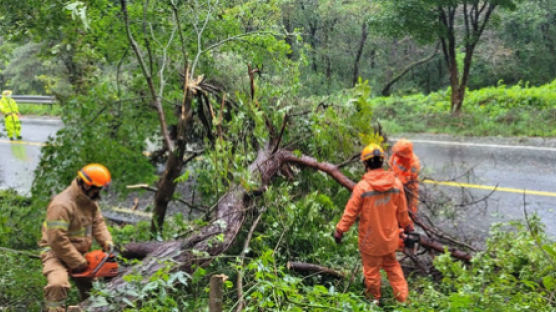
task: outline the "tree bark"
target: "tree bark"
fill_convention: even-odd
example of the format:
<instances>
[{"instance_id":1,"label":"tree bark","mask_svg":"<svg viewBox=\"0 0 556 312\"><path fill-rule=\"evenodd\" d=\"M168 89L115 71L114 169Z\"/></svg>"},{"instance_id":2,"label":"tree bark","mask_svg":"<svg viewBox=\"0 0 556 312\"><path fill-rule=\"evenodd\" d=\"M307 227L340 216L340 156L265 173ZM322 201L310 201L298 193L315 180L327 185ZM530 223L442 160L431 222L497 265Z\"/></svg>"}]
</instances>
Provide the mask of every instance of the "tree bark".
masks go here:
<instances>
[{"instance_id":1,"label":"tree bark","mask_svg":"<svg viewBox=\"0 0 556 312\"><path fill-rule=\"evenodd\" d=\"M157 186L158 190L155 195L154 202L155 205L153 218L151 224L151 233L154 235L163 228L164 220L168 205L172 198L177 184L175 181L181 174L184 163L183 159L187 142L186 133L189 128L192 117L191 105L192 97L192 92L187 85L188 81L187 74L184 85L184 100L182 104L182 111L179 117L177 131L176 143L174 148L170 150L166 163L165 170L159 180Z\"/></svg>"},{"instance_id":2,"label":"tree bark","mask_svg":"<svg viewBox=\"0 0 556 312\"><path fill-rule=\"evenodd\" d=\"M366 21L363 21L361 29L361 39L360 39L354 62L353 74L352 81L352 86L355 86L359 77L359 70L360 60L364 49L365 43L368 37L368 26Z\"/></svg>"},{"instance_id":3,"label":"tree bark","mask_svg":"<svg viewBox=\"0 0 556 312\"><path fill-rule=\"evenodd\" d=\"M291 270L302 272L306 272L322 274L341 279L345 278L345 273L335 270L319 265L310 263L300 262L296 262L288 261L286 267Z\"/></svg>"},{"instance_id":4,"label":"tree bark","mask_svg":"<svg viewBox=\"0 0 556 312\"><path fill-rule=\"evenodd\" d=\"M223 312L223 291L224 283L227 279L227 276L222 274L219 274L211 276L210 283L209 306L209 312Z\"/></svg>"}]
</instances>

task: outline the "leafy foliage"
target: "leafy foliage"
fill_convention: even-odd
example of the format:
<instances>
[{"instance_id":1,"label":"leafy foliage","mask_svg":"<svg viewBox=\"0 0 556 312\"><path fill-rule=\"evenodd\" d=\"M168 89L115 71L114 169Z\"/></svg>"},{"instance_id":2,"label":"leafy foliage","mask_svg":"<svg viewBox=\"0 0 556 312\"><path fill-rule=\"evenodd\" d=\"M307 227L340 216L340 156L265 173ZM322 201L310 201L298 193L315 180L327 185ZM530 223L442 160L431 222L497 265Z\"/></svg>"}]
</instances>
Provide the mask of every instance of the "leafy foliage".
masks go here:
<instances>
[{"instance_id":1,"label":"leafy foliage","mask_svg":"<svg viewBox=\"0 0 556 312\"><path fill-rule=\"evenodd\" d=\"M146 148L146 137L156 126L152 113L144 110L138 104L128 100L118 98L113 89L106 85L100 85L96 88L91 89L89 95L75 98L73 104L82 109L64 109L63 120L65 127L57 133L56 137L49 140L48 145L43 148L41 161L35 173L35 179L32 191L34 198L45 202L49 200L50 196L60 191L68 185L75 176L76 172L85 164L95 162L106 164L111 172L114 181L113 186L117 191L124 191L127 184L150 182L154 180L154 169L142 153ZM114 101L119 105L113 106ZM142 119L142 123L135 123Z\"/></svg>"},{"instance_id":2,"label":"leafy foliage","mask_svg":"<svg viewBox=\"0 0 556 312\"><path fill-rule=\"evenodd\" d=\"M0 305L7 311L41 311L41 305L42 303L40 299L43 295L43 288L45 284L45 280L41 273L42 269L40 261L36 259L10 252L3 252L0 255L0 260L2 264L0 267Z\"/></svg>"},{"instance_id":3,"label":"leafy foliage","mask_svg":"<svg viewBox=\"0 0 556 312\"><path fill-rule=\"evenodd\" d=\"M539 87L533 87L518 85L510 87L503 84L492 87L467 92L467 106L459 118L451 118L447 112L449 106L450 96L449 91L440 91L427 95L419 94L401 97L380 97L372 100L378 118L389 132L427 132L450 133L462 135L492 135L515 136L535 136L548 137L556 135L555 96L556 81Z\"/></svg>"},{"instance_id":4,"label":"leafy foliage","mask_svg":"<svg viewBox=\"0 0 556 312\"><path fill-rule=\"evenodd\" d=\"M31 206L31 199L19 195L13 190L2 190L0 193L0 246L7 246L11 248L20 248L22 249L35 248L40 235L40 228L43 211L36 209Z\"/></svg>"},{"instance_id":5,"label":"leafy foliage","mask_svg":"<svg viewBox=\"0 0 556 312\"><path fill-rule=\"evenodd\" d=\"M439 285L429 280L419 280L415 291L411 293L413 297L408 307L400 310L405 311L441 310L446 311L475 311L479 310L492 311L502 310L507 311L552 311L556 308L556 304L552 295L556 289L554 269L556 264L555 244L547 240L537 217L532 223L532 231L528 230L523 224L513 222L509 224L498 224L491 229L491 236L488 240L486 250L474 257L471 265L467 267L451 259L448 253L435 258L435 266L442 274L442 279ZM542 245L536 244L538 239Z\"/></svg>"},{"instance_id":6,"label":"leafy foliage","mask_svg":"<svg viewBox=\"0 0 556 312\"><path fill-rule=\"evenodd\" d=\"M25 103L17 102L19 110L22 115L39 116L61 116L62 111L60 106L56 104L48 105L41 104Z\"/></svg>"}]
</instances>

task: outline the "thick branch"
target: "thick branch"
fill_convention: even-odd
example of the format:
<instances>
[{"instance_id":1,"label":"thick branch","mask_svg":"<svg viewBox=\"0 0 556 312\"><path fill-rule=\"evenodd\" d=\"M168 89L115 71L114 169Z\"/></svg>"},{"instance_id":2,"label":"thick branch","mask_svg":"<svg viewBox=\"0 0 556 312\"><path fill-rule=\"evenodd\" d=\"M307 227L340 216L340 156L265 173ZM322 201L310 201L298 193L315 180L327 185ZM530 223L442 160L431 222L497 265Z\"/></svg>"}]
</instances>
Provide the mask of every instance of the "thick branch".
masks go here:
<instances>
[{"instance_id":1,"label":"thick branch","mask_svg":"<svg viewBox=\"0 0 556 312\"><path fill-rule=\"evenodd\" d=\"M413 63L407 66L397 75L386 84L381 93L384 96L389 96L390 94L390 90L393 84L395 83L400 79L407 73L414 68L431 60L436 56L438 49L439 45L437 44L434 51L428 56Z\"/></svg>"},{"instance_id":2,"label":"thick branch","mask_svg":"<svg viewBox=\"0 0 556 312\"><path fill-rule=\"evenodd\" d=\"M301 262L297 262L287 261L287 269L302 272L308 272L322 274L341 279L345 278L345 273L340 271L334 270L320 265L309 263Z\"/></svg>"},{"instance_id":3,"label":"thick branch","mask_svg":"<svg viewBox=\"0 0 556 312\"><path fill-rule=\"evenodd\" d=\"M147 69L146 65L137 43L134 38L131 32L128 13L126 0L120 0L121 5L121 9L124 19L127 37L135 53L148 86L152 99L152 104L156 109L158 114L161 127L161 132L163 136L164 141L169 150L173 150L173 145L169 137L167 126L164 113L160 99L157 95L152 77Z\"/></svg>"}]
</instances>

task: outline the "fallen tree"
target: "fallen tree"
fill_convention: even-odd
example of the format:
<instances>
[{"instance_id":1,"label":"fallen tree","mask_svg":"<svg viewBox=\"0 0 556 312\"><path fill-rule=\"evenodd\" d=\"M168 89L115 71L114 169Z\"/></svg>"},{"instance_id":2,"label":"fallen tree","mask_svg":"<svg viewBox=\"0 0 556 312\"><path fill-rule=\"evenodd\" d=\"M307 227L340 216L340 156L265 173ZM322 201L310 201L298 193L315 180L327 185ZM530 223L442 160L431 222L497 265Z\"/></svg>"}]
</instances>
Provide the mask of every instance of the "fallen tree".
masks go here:
<instances>
[{"instance_id":1,"label":"fallen tree","mask_svg":"<svg viewBox=\"0 0 556 312\"><path fill-rule=\"evenodd\" d=\"M213 221L196 232L181 240L161 242L131 243L124 247L123 257L143 258L142 263L125 269L125 271L106 285L107 291L125 290L126 282L123 277L130 273L139 274L146 279L170 263L173 270L181 270L191 273L196 266L207 266L213 258L226 251L234 241L244 223L247 210L253 192L245 190L241 185L235 185L223 196L219 200L215 208ZM276 148L279 140L274 140L273 144L268 144L258 152L257 158L249 167L249 171L252 176L259 176L261 193L277 173L285 171L291 175L288 165L294 165L313 168L326 173L347 189L352 190L356 184L340 172L338 166L324 162L319 162L314 158L304 155L299 157L288 150ZM422 239L421 243L424 247L443 252L444 247L430 239ZM108 307L93 307L91 301L87 300L80 305L90 311L107 311ZM453 256L466 261L470 260L470 255L462 251L456 250L451 250ZM136 300L128 294L126 299L132 301ZM427 227L422 222L416 224ZM122 300L121 305L125 305Z\"/></svg>"}]
</instances>

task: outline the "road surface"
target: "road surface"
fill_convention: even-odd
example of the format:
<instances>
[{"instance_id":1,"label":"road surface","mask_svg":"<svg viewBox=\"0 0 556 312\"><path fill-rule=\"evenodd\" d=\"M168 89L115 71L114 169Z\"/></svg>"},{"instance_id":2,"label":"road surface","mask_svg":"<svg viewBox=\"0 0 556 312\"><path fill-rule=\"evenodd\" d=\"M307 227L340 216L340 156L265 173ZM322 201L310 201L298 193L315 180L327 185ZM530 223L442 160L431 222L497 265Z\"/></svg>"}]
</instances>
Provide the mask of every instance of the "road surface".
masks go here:
<instances>
[{"instance_id":1,"label":"road surface","mask_svg":"<svg viewBox=\"0 0 556 312\"><path fill-rule=\"evenodd\" d=\"M447 220L446 215L458 215L456 224L441 221L444 228L465 236L485 237L491 222L517 219L523 220L523 206L525 201L528 213L536 212L547 226L547 232L552 238L556 238L556 139L536 139L466 138L437 135L412 135L415 151L421 160L422 168L422 177L437 181L453 181L465 183L464 187L445 184L421 183L422 196L430 207L420 207L421 211L431 215L438 214L438 220ZM33 171L39 160L41 143L63 126L59 120L54 120L23 118L22 123L23 142L7 141L5 134L0 138L0 189L11 187L24 194L28 194L32 183ZM496 186L499 188L485 201L478 200L491 193L488 187ZM453 205L463 202L463 198L469 202L479 201L477 204L461 206ZM524 197L523 190L531 191ZM452 211L444 209L451 205ZM444 207L442 212L436 208Z\"/></svg>"},{"instance_id":2,"label":"road surface","mask_svg":"<svg viewBox=\"0 0 556 312\"><path fill-rule=\"evenodd\" d=\"M556 139L473 138L471 143L466 139L435 135L420 135L411 137L414 142L414 149L421 161L422 169L422 176L437 181L453 180L460 183L422 183L422 191L436 195L430 210L423 206L423 211L435 210L435 202L446 202L449 198L455 203L461 203L464 197L468 203L480 201L472 205L452 206L455 214L463 215L454 228L454 232L465 233L474 233L483 238L488 232L489 224L499 221L524 220L524 202L528 214L537 213L545 225L547 232L552 238L556 238ZM490 194L487 201L479 200ZM446 200L438 200L440 194ZM497 191L492 192L494 186Z\"/></svg>"},{"instance_id":3,"label":"road surface","mask_svg":"<svg viewBox=\"0 0 556 312\"><path fill-rule=\"evenodd\" d=\"M13 188L21 194L28 194L32 185L34 174L33 172L40 159L40 149L49 136L55 135L56 131L62 127L62 123L59 119L45 118L33 118L21 117L22 129L22 141L9 141L2 124L0 132L0 189Z\"/></svg>"}]
</instances>

